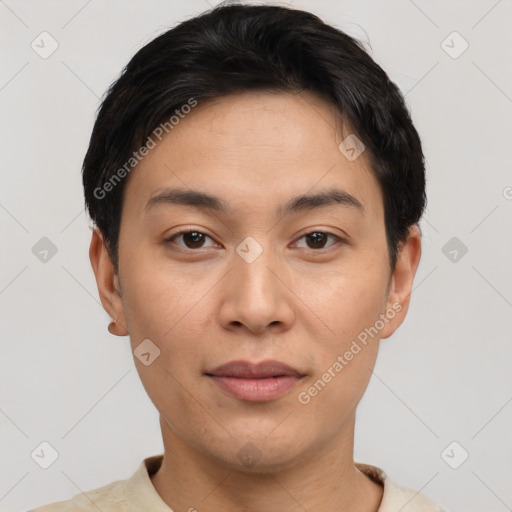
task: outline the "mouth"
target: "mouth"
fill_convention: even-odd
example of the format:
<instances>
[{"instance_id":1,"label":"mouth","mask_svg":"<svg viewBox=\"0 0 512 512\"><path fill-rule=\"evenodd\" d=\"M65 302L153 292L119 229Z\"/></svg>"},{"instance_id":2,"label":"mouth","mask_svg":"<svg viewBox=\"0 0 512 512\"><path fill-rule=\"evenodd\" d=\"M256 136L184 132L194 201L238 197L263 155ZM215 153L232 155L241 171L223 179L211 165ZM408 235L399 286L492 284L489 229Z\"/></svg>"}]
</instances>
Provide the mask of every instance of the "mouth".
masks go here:
<instances>
[{"instance_id":1,"label":"mouth","mask_svg":"<svg viewBox=\"0 0 512 512\"><path fill-rule=\"evenodd\" d=\"M291 389L296 386L305 375L293 368L278 361L264 361L257 364L245 361L232 361L205 373L220 389L229 395L243 401L260 402L265 402L277 399L285 394Z\"/></svg>"}]
</instances>

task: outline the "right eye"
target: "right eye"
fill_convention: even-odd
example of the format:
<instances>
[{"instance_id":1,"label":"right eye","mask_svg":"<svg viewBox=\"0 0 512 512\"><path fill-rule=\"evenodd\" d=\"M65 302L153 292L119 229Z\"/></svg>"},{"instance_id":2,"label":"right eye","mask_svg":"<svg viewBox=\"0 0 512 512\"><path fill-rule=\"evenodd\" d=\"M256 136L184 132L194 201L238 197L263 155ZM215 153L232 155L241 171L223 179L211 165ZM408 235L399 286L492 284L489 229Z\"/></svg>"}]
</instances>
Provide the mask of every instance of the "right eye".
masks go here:
<instances>
[{"instance_id":1,"label":"right eye","mask_svg":"<svg viewBox=\"0 0 512 512\"><path fill-rule=\"evenodd\" d=\"M201 232L196 230L191 229L186 231L181 231L172 235L164 240L164 243L166 243L178 245L178 247L191 250L204 248L203 245L205 238L213 239L207 235ZM184 245L176 244L175 240L180 238L181 236L183 241Z\"/></svg>"}]
</instances>

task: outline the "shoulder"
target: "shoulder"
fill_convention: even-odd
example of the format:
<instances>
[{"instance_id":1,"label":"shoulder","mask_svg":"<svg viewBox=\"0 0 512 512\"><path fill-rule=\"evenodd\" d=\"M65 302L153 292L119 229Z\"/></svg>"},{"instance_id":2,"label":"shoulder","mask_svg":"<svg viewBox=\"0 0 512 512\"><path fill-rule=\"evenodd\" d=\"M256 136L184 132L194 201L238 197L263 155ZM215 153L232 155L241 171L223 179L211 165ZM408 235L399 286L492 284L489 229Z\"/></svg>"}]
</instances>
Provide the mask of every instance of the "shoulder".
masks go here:
<instances>
[{"instance_id":1,"label":"shoulder","mask_svg":"<svg viewBox=\"0 0 512 512\"><path fill-rule=\"evenodd\" d=\"M163 454L146 457L128 480L117 480L107 485L77 494L69 500L51 503L27 512L139 512L149 509L155 512L172 512L158 495L151 482L150 477L160 466L163 459Z\"/></svg>"},{"instance_id":2,"label":"shoulder","mask_svg":"<svg viewBox=\"0 0 512 512\"><path fill-rule=\"evenodd\" d=\"M381 506L387 506L378 512L387 512L389 510L396 510L396 507L404 512L448 512L448 511L422 493L407 487L401 486L392 481L391 482L388 477L386 484L387 490L387 501L385 505L384 501L384 497Z\"/></svg>"},{"instance_id":3,"label":"shoulder","mask_svg":"<svg viewBox=\"0 0 512 512\"><path fill-rule=\"evenodd\" d=\"M99 509L103 512L128 512L128 505L124 498L124 494L126 480L118 480L107 485L81 493L75 495L70 500L55 502L33 509L27 512L98 512Z\"/></svg>"},{"instance_id":4,"label":"shoulder","mask_svg":"<svg viewBox=\"0 0 512 512\"><path fill-rule=\"evenodd\" d=\"M420 492L407 487L399 485L390 479L386 473L379 467L361 463L356 463L356 467L362 472L374 481L382 485L384 489L381 503L378 512L395 512L399 510L402 512L449 512Z\"/></svg>"}]
</instances>

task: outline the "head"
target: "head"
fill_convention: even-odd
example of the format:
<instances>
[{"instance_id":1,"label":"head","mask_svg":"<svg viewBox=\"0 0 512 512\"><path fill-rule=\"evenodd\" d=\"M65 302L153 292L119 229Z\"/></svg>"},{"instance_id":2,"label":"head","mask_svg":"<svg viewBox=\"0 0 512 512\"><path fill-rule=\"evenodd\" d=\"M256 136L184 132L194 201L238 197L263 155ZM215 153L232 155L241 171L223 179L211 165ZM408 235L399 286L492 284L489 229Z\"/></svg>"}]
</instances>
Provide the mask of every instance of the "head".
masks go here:
<instances>
[{"instance_id":1,"label":"head","mask_svg":"<svg viewBox=\"0 0 512 512\"><path fill-rule=\"evenodd\" d=\"M389 337L405 319L421 250L418 222L425 207L425 174L421 143L398 89L358 42L309 13L281 7L232 5L218 8L184 22L153 40L135 55L108 92L100 108L82 170L86 204L94 224L90 254L103 306L116 323L115 334L129 335L133 351L151 354L145 358L134 357L139 374L168 435L213 459L244 468L243 449L258 450L258 464L246 470L282 466L317 452L338 436L347 435L375 363L380 339ZM217 367L233 360L283 362L298 374L289 389L273 399L255 400L226 391L214 376ZM272 430L292 410L279 429Z\"/></svg>"}]
</instances>

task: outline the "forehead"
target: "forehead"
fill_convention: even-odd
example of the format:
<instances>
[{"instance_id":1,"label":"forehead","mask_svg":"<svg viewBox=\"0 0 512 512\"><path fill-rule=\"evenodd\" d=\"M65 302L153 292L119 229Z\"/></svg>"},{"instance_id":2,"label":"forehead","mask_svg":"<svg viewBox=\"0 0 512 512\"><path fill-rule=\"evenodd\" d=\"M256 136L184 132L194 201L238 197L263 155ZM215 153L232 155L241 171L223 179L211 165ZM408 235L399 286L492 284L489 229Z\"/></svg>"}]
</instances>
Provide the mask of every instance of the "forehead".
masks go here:
<instances>
[{"instance_id":1,"label":"forehead","mask_svg":"<svg viewBox=\"0 0 512 512\"><path fill-rule=\"evenodd\" d=\"M219 198L225 209L235 213L237 206L247 205L272 207L276 214L281 214L292 206L290 200L302 196L320 195L335 189L345 195L346 203L361 203L360 214L378 216L382 209L381 192L364 152L352 162L339 150L339 144L351 134L349 125L343 122L334 107L315 95L308 93L293 94L258 92L248 92L201 102L175 125L136 167L126 185L124 207L135 209L141 214L157 202L154 196L165 195L169 189L184 191L188 189Z\"/></svg>"}]
</instances>

